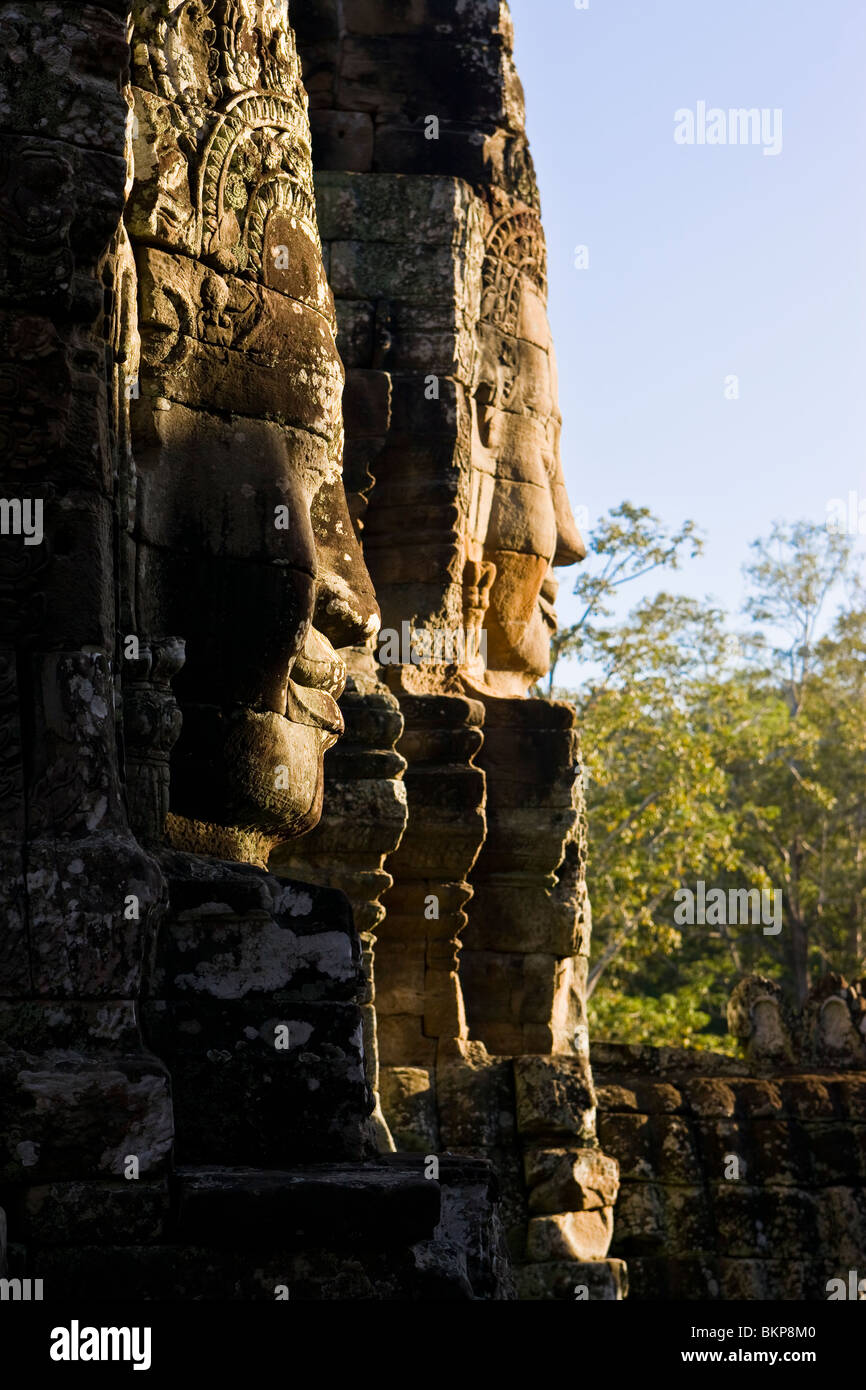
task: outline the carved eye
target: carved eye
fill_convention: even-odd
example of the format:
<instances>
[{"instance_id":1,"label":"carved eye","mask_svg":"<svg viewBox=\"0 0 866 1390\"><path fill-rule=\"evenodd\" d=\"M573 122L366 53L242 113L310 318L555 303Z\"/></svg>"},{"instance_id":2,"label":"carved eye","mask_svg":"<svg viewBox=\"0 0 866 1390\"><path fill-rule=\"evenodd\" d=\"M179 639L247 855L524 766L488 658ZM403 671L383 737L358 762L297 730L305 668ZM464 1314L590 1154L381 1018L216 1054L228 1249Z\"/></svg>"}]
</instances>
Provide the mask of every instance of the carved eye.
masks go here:
<instances>
[{"instance_id":1,"label":"carved eye","mask_svg":"<svg viewBox=\"0 0 866 1390\"><path fill-rule=\"evenodd\" d=\"M515 396L518 379L518 351L516 345L507 341L502 346L500 353L501 399L502 407L508 407L512 402Z\"/></svg>"},{"instance_id":2,"label":"carved eye","mask_svg":"<svg viewBox=\"0 0 866 1390\"><path fill-rule=\"evenodd\" d=\"M488 381L481 381L475 393L476 415L479 435L484 448L490 447L490 439L493 420L495 416L497 389L494 384Z\"/></svg>"}]
</instances>

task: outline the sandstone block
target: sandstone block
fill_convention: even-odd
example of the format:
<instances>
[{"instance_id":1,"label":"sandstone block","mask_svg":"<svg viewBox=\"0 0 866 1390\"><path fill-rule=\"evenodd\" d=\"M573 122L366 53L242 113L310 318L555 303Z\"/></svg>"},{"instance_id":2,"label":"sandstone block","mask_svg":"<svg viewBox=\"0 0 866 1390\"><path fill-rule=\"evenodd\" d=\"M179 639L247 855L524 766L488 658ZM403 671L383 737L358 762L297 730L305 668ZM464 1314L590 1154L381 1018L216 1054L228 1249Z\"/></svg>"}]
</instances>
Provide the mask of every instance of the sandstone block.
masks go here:
<instances>
[{"instance_id":1,"label":"sandstone block","mask_svg":"<svg viewBox=\"0 0 866 1390\"><path fill-rule=\"evenodd\" d=\"M225 870L223 883L171 878L168 917L160 932L156 963L149 989L155 999L254 1000L276 1004L297 1000L353 1000L362 983L360 947L347 898L333 890L238 870ZM179 857L166 863L181 864Z\"/></svg>"},{"instance_id":2,"label":"sandstone block","mask_svg":"<svg viewBox=\"0 0 866 1390\"><path fill-rule=\"evenodd\" d=\"M617 1159L623 1179L652 1179L656 1174L655 1159L653 1151L649 1119L646 1115L634 1113L600 1114L598 1122L598 1138L602 1149Z\"/></svg>"},{"instance_id":3,"label":"sandstone block","mask_svg":"<svg viewBox=\"0 0 866 1390\"><path fill-rule=\"evenodd\" d=\"M587 1301L620 1301L628 1295L628 1271L624 1261L617 1258L586 1262L569 1261L523 1265L514 1270L519 1300L526 1301L557 1300L574 1302L585 1287Z\"/></svg>"},{"instance_id":4,"label":"sandstone block","mask_svg":"<svg viewBox=\"0 0 866 1390\"><path fill-rule=\"evenodd\" d=\"M644 1182L626 1182L621 1187L615 1213L614 1246L616 1253L625 1256L630 1262L634 1256L650 1255L660 1252L666 1244L667 1234L663 1189L657 1184Z\"/></svg>"},{"instance_id":5,"label":"sandstone block","mask_svg":"<svg viewBox=\"0 0 866 1390\"><path fill-rule=\"evenodd\" d=\"M611 1209L595 1210L533 1217L529 1223L527 1241L527 1258L532 1262L554 1262L565 1259L586 1260L604 1259L608 1251L613 1232L613 1213Z\"/></svg>"},{"instance_id":6,"label":"sandstone block","mask_svg":"<svg viewBox=\"0 0 866 1390\"><path fill-rule=\"evenodd\" d=\"M733 1086L738 1106L745 1113L756 1118L781 1118L783 1107L782 1097L779 1085L771 1080L738 1080Z\"/></svg>"},{"instance_id":7,"label":"sandstone block","mask_svg":"<svg viewBox=\"0 0 866 1390\"><path fill-rule=\"evenodd\" d=\"M693 1186L701 1171L701 1162L690 1125L680 1117L667 1115L654 1115L651 1120L656 1158L656 1169L660 1178L667 1183L682 1183Z\"/></svg>"},{"instance_id":8,"label":"sandstone block","mask_svg":"<svg viewBox=\"0 0 866 1390\"><path fill-rule=\"evenodd\" d=\"M730 1085L721 1079L711 1078L697 1078L687 1080L683 1087L683 1094L692 1113L700 1117L730 1117L735 1113L736 1103L735 1095Z\"/></svg>"},{"instance_id":9,"label":"sandstone block","mask_svg":"<svg viewBox=\"0 0 866 1390\"><path fill-rule=\"evenodd\" d=\"M10 1210L16 1233L22 1241L51 1246L104 1241L108 1243L157 1243L167 1233L171 1207L168 1179L124 1181L55 1182L26 1188L17 1194Z\"/></svg>"},{"instance_id":10,"label":"sandstone block","mask_svg":"<svg viewBox=\"0 0 866 1390\"><path fill-rule=\"evenodd\" d=\"M709 1205L705 1192L698 1180L691 1186L662 1186L661 1191L665 1214L666 1237L665 1246L674 1256L699 1255L714 1248L714 1232Z\"/></svg>"},{"instance_id":11,"label":"sandstone block","mask_svg":"<svg viewBox=\"0 0 866 1390\"><path fill-rule=\"evenodd\" d=\"M0 1060L0 1175L6 1182L42 1184L53 1181L122 1177L127 1156L137 1157L140 1176L160 1176L168 1164L174 1137L168 1074L159 1062L123 1058L85 1061L75 1054L60 1053L37 1056L9 1051Z\"/></svg>"},{"instance_id":12,"label":"sandstone block","mask_svg":"<svg viewBox=\"0 0 866 1390\"><path fill-rule=\"evenodd\" d=\"M391 399L391 377L384 371L354 368L347 373L343 397L343 409L346 432L354 440L360 438L385 438L390 425Z\"/></svg>"},{"instance_id":13,"label":"sandstone block","mask_svg":"<svg viewBox=\"0 0 866 1390\"><path fill-rule=\"evenodd\" d=\"M430 1154L437 1153L440 1146L433 1069L416 1067L383 1067L380 1073L380 1091L383 1111L398 1150L406 1150Z\"/></svg>"},{"instance_id":14,"label":"sandstone block","mask_svg":"<svg viewBox=\"0 0 866 1390\"><path fill-rule=\"evenodd\" d=\"M410 1014L378 1014L378 1030L379 1052L382 1065L430 1066L435 1062L437 1042L423 1033L423 1016Z\"/></svg>"},{"instance_id":15,"label":"sandstone block","mask_svg":"<svg viewBox=\"0 0 866 1390\"><path fill-rule=\"evenodd\" d=\"M592 1135L594 1129L596 1099L586 1065L580 1059L561 1056L545 1057L516 1057L513 1064L515 1084L518 1128L524 1136L541 1138L558 1135L580 1138Z\"/></svg>"},{"instance_id":16,"label":"sandstone block","mask_svg":"<svg viewBox=\"0 0 866 1390\"><path fill-rule=\"evenodd\" d=\"M795 1184L804 1180L808 1183L808 1153L795 1123L770 1120L756 1120L750 1130L751 1144L751 1181L761 1184Z\"/></svg>"},{"instance_id":17,"label":"sandstone block","mask_svg":"<svg viewBox=\"0 0 866 1390\"><path fill-rule=\"evenodd\" d=\"M311 114L312 145L314 165L320 170L369 171L372 167L374 144L374 128L371 115L360 112L313 110Z\"/></svg>"},{"instance_id":18,"label":"sandstone block","mask_svg":"<svg viewBox=\"0 0 866 1390\"><path fill-rule=\"evenodd\" d=\"M462 1055L440 1059L437 1071L437 1092L440 1116L441 1141L447 1148L474 1152L506 1149L514 1144L515 1134L513 1073L510 1061L489 1057L478 1044L469 1044L469 1050Z\"/></svg>"},{"instance_id":19,"label":"sandstone block","mask_svg":"<svg viewBox=\"0 0 866 1390\"><path fill-rule=\"evenodd\" d=\"M832 1119L836 1113L833 1088L826 1080L817 1076L799 1076L785 1079L778 1083L786 1113L801 1119L816 1120L820 1118Z\"/></svg>"},{"instance_id":20,"label":"sandstone block","mask_svg":"<svg viewBox=\"0 0 866 1390\"><path fill-rule=\"evenodd\" d=\"M683 1111L683 1101L681 1092L674 1086L667 1082L641 1082L636 1085L637 1108L650 1115L674 1114Z\"/></svg>"},{"instance_id":21,"label":"sandstone block","mask_svg":"<svg viewBox=\"0 0 866 1390\"><path fill-rule=\"evenodd\" d=\"M219 1159L230 1165L356 1160L368 1155L364 1124L373 1106L364 1071L361 1008L352 1003L288 1001L282 1004L266 996L251 996L236 1001L203 997L149 1001L143 1010L146 1032L152 1047L170 1066L180 1162L201 1163Z\"/></svg>"},{"instance_id":22,"label":"sandstone block","mask_svg":"<svg viewBox=\"0 0 866 1390\"><path fill-rule=\"evenodd\" d=\"M613 1207L619 1186L619 1164L599 1149L530 1149L524 1159L527 1184L531 1189L529 1206L533 1212L543 1214Z\"/></svg>"},{"instance_id":23,"label":"sandstone block","mask_svg":"<svg viewBox=\"0 0 866 1390\"><path fill-rule=\"evenodd\" d=\"M316 173L317 214L323 241L359 241L390 244L400 249L408 242L454 247L462 236L472 203L472 194L460 179L445 177L414 177L404 174L374 173L363 178L324 171ZM429 317L435 310L435 302L419 302L413 312ZM443 303L443 307L453 318L453 307Z\"/></svg>"}]
</instances>

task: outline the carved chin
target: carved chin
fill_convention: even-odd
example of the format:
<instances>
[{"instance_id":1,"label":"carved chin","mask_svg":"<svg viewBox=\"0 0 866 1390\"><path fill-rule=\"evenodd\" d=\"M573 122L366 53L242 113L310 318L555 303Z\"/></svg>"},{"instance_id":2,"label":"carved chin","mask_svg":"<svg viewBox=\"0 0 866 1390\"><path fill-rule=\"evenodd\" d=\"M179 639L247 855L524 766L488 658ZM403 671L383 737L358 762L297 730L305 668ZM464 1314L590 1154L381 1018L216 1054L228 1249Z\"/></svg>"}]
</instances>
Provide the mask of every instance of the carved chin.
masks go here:
<instances>
[{"instance_id":1,"label":"carved chin","mask_svg":"<svg viewBox=\"0 0 866 1390\"><path fill-rule=\"evenodd\" d=\"M514 696L524 691L548 672L550 661L550 644L554 629L546 613L537 605L529 620L522 623L502 620L501 615L491 610L486 624L489 633L487 685Z\"/></svg>"},{"instance_id":2,"label":"carved chin","mask_svg":"<svg viewBox=\"0 0 866 1390\"><path fill-rule=\"evenodd\" d=\"M192 849L190 826L219 828L218 845L204 851L260 863L274 845L302 834L318 822L322 808L324 751L336 741L336 732L317 723L297 723L274 713L240 709L228 712L212 707L194 706L183 709L183 730L172 759L170 841L178 848Z\"/></svg>"}]
</instances>

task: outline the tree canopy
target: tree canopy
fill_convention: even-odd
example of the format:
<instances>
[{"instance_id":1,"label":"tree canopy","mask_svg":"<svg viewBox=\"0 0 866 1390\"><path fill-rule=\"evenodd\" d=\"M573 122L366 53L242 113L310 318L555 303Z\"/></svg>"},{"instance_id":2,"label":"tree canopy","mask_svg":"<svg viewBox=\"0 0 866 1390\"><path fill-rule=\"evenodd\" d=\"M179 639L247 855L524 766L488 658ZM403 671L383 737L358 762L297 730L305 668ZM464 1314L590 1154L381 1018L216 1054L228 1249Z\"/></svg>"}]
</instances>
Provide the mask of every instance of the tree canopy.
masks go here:
<instances>
[{"instance_id":1,"label":"tree canopy","mask_svg":"<svg viewBox=\"0 0 866 1390\"><path fill-rule=\"evenodd\" d=\"M582 617L555 638L555 660L573 655L588 675L574 690L558 689L551 678L546 695L571 699L578 710L586 767L590 840L589 883L593 907L593 948L589 985L592 1030L595 1038L731 1050L725 1019L726 998L739 975L758 971L780 980L794 1001L802 1001L813 977L833 968L854 979L866 972L866 600L858 556L849 537L809 523L778 524L752 547L741 630L713 603L662 591L640 600L624 618L613 620L615 594L625 583L679 565L700 552L701 541L691 521L671 535L648 509L624 503L603 518L589 544L591 559L576 584ZM700 885L733 906L684 925L675 904ZM779 924L742 912L746 891L779 908Z\"/></svg>"}]
</instances>

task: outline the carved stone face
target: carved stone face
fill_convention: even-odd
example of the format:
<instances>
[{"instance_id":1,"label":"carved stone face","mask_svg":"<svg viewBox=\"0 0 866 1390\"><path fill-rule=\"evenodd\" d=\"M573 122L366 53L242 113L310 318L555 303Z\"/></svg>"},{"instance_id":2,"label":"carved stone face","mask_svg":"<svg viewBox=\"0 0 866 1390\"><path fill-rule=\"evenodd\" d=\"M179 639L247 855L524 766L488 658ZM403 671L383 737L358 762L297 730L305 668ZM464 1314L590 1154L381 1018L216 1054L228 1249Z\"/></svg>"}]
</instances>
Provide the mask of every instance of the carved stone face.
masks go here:
<instances>
[{"instance_id":1,"label":"carved stone face","mask_svg":"<svg viewBox=\"0 0 866 1390\"><path fill-rule=\"evenodd\" d=\"M474 399L472 453L473 492L466 560L480 568L480 585L489 603L482 622L487 634L486 670L480 678L491 694L520 695L549 668L549 643L557 624L553 604L558 588L552 567L572 564L585 556L585 547L576 526L564 486L559 445L561 422L555 359L545 305L543 285L543 247L530 221L530 235L516 218L517 229L503 245L495 243L485 268L485 294L478 333L479 365ZM538 265L527 268L523 259L528 253L538 257Z\"/></svg>"},{"instance_id":2,"label":"carved stone face","mask_svg":"<svg viewBox=\"0 0 866 1390\"><path fill-rule=\"evenodd\" d=\"M341 478L343 369L335 346L335 317L316 228L306 110L294 91L295 67L249 23L243 7L232 7L233 21L216 32L202 14L201 36L220 45L207 71L230 74L212 97L208 77L197 68L199 101L187 109L188 132L175 145L188 165L182 178L171 160L172 218L152 189L163 177L147 150L160 149L167 122L181 119L151 92L140 102L144 128L135 149L142 182L132 199L141 359L138 397L131 402L132 447L138 478L135 504L137 622L149 639L172 634L186 639L186 663L173 684L184 721L172 758L170 838L177 847L263 862L272 846L313 826L321 811L323 755L343 730L337 701L346 673L334 647L362 644L378 629L378 609L349 518Z\"/></svg>"},{"instance_id":3,"label":"carved stone face","mask_svg":"<svg viewBox=\"0 0 866 1390\"><path fill-rule=\"evenodd\" d=\"M256 833L276 841L309 829L320 813L322 756L343 729L337 703L346 675L333 646L363 643L378 626L377 609L350 523L340 476L342 370L328 319L304 301L191 262L149 250L139 254L142 343L141 397L132 416L138 474L138 587L150 630L177 633L186 639L187 661L174 686L185 718L172 769L172 817L225 828L219 852L228 853L232 830L240 831L239 853ZM171 821L172 840L201 850L210 836ZM304 266L304 234L299 227L291 241L292 264Z\"/></svg>"}]
</instances>

